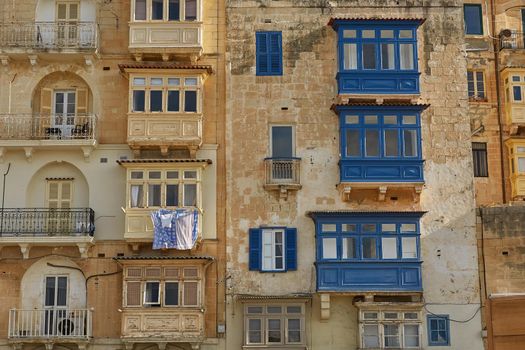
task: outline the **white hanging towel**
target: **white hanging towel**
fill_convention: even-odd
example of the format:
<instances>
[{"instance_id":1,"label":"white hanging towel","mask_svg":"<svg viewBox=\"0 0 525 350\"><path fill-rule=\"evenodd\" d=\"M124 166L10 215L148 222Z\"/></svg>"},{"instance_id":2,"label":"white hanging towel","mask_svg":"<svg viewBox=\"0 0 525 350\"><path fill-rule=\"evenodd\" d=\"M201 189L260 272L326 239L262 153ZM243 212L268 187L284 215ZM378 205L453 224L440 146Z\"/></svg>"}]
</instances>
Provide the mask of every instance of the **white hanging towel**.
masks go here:
<instances>
[{"instance_id":1,"label":"white hanging towel","mask_svg":"<svg viewBox=\"0 0 525 350\"><path fill-rule=\"evenodd\" d=\"M198 222L197 219L197 210L186 210L182 212L177 211L176 230L175 228L176 236L176 249L185 250L192 249L196 241L196 235Z\"/></svg>"}]
</instances>

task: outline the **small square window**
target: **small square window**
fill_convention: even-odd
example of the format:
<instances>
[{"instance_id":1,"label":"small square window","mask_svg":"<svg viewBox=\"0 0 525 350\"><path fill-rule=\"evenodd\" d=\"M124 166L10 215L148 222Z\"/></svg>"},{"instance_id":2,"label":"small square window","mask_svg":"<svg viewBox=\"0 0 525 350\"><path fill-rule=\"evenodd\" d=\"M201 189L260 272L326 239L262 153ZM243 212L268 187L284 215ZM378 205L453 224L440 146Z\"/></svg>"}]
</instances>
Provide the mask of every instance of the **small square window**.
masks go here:
<instances>
[{"instance_id":1,"label":"small square window","mask_svg":"<svg viewBox=\"0 0 525 350\"><path fill-rule=\"evenodd\" d=\"M185 78L185 86L197 86L197 78Z\"/></svg>"},{"instance_id":2,"label":"small square window","mask_svg":"<svg viewBox=\"0 0 525 350\"><path fill-rule=\"evenodd\" d=\"M168 85L173 86L179 86L180 84L180 78L168 78Z\"/></svg>"},{"instance_id":3,"label":"small square window","mask_svg":"<svg viewBox=\"0 0 525 350\"><path fill-rule=\"evenodd\" d=\"M133 78L133 85L140 86L144 86L146 81L146 79L144 78Z\"/></svg>"},{"instance_id":4,"label":"small square window","mask_svg":"<svg viewBox=\"0 0 525 350\"><path fill-rule=\"evenodd\" d=\"M427 318L428 336L429 346L450 346L449 315L428 315Z\"/></svg>"},{"instance_id":5,"label":"small square window","mask_svg":"<svg viewBox=\"0 0 525 350\"><path fill-rule=\"evenodd\" d=\"M163 78L151 78L151 85L156 86L162 86L163 84Z\"/></svg>"}]
</instances>

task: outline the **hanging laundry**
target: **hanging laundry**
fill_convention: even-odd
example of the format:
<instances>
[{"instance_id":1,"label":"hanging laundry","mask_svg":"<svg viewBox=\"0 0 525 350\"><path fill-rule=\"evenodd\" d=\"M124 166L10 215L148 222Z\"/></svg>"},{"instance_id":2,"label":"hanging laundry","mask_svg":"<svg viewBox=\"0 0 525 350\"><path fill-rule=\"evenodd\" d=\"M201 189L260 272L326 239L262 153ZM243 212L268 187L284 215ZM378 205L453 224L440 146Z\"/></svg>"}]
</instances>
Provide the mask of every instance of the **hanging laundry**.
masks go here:
<instances>
[{"instance_id":1,"label":"hanging laundry","mask_svg":"<svg viewBox=\"0 0 525 350\"><path fill-rule=\"evenodd\" d=\"M193 248L197 239L198 217L198 213L196 209L180 209L174 210L160 209L151 213L154 230L153 245L153 249L172 249L187 250Z\"/></svg>"}]
</instances>

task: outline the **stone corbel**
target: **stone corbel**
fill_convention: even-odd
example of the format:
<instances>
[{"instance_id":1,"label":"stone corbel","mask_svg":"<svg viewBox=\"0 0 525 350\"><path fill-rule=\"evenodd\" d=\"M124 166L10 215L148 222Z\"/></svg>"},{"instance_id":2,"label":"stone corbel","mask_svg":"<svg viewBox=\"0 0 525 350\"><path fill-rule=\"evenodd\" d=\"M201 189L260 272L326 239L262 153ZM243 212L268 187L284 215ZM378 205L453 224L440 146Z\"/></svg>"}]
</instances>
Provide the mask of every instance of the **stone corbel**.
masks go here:
<instances>
[{"instance_id":1,"label":"stone corbel","mask_svg":"<svg viewBox=\"0 0 525 350\"><path fill-rule=\"evenodd\" d=\"M343 197L343 201L350 201L350 197L352 189L352 187L350 186L344 186L342 192Z\"/></svg>"},{"instance_id":2,"label":"stone corbel","mask_svg":"<svg viewBox=\"0 0 525 350\"><path fill-rule=\"evenodd\" d=\"M199 350L200 348L200 343L190 343L191 349L194 350Z\"/></svg>"},{"instance_id":3,"label":"stone corbel","mask_svg":"<svg viewBox=\"0 0 525 350\"><path fill-rule=\"evenodd\" d=\"M196 157L196 155L198 148L197 146L188 146L188 150L190 154L190 158L193 159L197 158Z\"/></svg>"},{"instance_id":4,"label":"stone corbel","mask_svg":"<svg viewBox=\"0 0 525 350\"><path fill-rule=\"evenodd\" d=\"M320 317L322 321L327 321L330 317L330 295L328 294L320 294Z\"/></svg>"},{"instance_id":5,"label":"stone corbel","mask_svg":"<svg viewBox=\"0 0 525 350\"><path fill-rule=\"evenodd\" d=\"M282 185L280 186L279 187L279 199L283 200L287 200L288 196L288 190L286 186L287 185Z\"/></svg>"},{"instance_id":6,"label":"stone corbel","mask_svg":"<svg viewBox=\"0 0 525 350\"><path fill-rule=\"evenodd\" d=\"M31 246L30 244L24 244L20 243L19 245L21 253L22 253L24 259L28 259L29 257Z\"/></svg>"},{"instance_id":7,"label":"stone corbel","mask_svg":"<svg viewBox=\"0 0 525 350\"><path fill-rule=\"evenodd\" d=\"M157 345L159 350L165 350L167 345L167 343L165 342L158 342Z\"/></svg>"},{"instance_id":8,"label":"stone corbel","mask_svg":"<svg viewBox=\"0 0 525 350\"><path fill-rule=\"evenodd\" d=\"M169 150L169 146L165 145L161 145L160 147L161 155L165 157L168 155Z\"/></svg>"},{"instance_id":9,"label":"stone corbel","mask_svg":"<svg viewBox=\"0 0 525 350\"><path fill-rule=\"evenodd\" d=\"M378 201L385 201L386 198L387 188L388 190L387 186L379 186L378 191Z\"/></svg>"},{"instance_id":10,"label":"stone corbel","mask_svg":"<svg viewBox=\"0 0 525 350\"><path fill-rule=\"evenodd\" d=\"M89 345L88 343L79 343L78 345L77 343L78 349L79 350L87 350Z\"/></svg>"},{"instance_id":11,"label":"stone corbel","mask_svg":"<svg viewBox=\"0 0 525 350\"><path fill-rule=\"evenodd\" d=\"M135 343L128 342L124 342L123 345L124 345L124 349L127 350L133 350L134 344Z\"/></svg>"},{"instance_id":12,"label":"stone corbel","mask_svg":"<svg viewBox=\"0 0 525 350\"><path fill-rule=\"evenodd\" d=\"M416 185L414 188L414 198L413 196L414 202L418 202L420 198L420 197L423 187L422 185Z\"/></svg>"},{"instance_id":13,"label":"stone corbel","mask_svg":"<svg viewBox=\"0 0 525 350\"><path fill-rule=\"evenodd\" d=\"M54 344L49 342L44 344L46 350L52 350L54 345Z\"/></svg>"},{"instance_id":14,"label":"stone corbel","mask_svg":"<svg viewBox=\"0 0 525 350\"><path fill-rule=\"evenodd\" d=\"M141 62L143 58L141 53L137 53L133 55L135 59L137 62Z\"/></svg>"},{"instance_id":15,"label":"stone corbel","mask_svg":"<svg viewBox=\"0 0 525 350\"><path fill-rule=\"evenodd\" d=\"M88 258L88 254L89 246L87 243L77 243L77 247L78 247L81 258Z\"/></svg>"},{"instance_id":16,"label":"stone corbel","mask_svg":"<svg viewBox=\"0 0 525 350\"><path fill-rule=\"evenodd\" d=\"M90 157L92 152L92 147L81 147L82 153L83 151L84 159L87 163L88 162L90 161Z\"/></svg>"},{"instance_id":17,"label":"stone corbel","mask_svg":"<svg viewBox=\"0 0 525 350\"><path fill-rule=\"evenodd\" d=\"M162 60L165 62L168 62L170 58L170 54L168 53L164 53L160 56L162 56Z\"/></svg>"},{"instance_id":18,"label":"stone corbel","mask_svg":"<svg viewBox=\"0 0 525 350\"><path fill-rule=\"evenodd\" d=\"M518 124L514 123L509 126L509 132L510 136L513 136L517 135L519 128Z\"/></svg>"},{"instance_id":19,"label":"stone corbel","mask_svg":"<svg viewBox=\"0 0 525 350\"><path fill-rule=\"evenodd\" d=\"M3 163L4 161L5 154L6 152L6 148L4 147L0 147L0 163Z\"/></svg>"},{"instance_id":20,"label":"stone corbel","mask_svg":"<svg viewBox=\"0 0 525 350\"><path fill-rule=\"evenodd\" d=\"M7 72L8 70L9 61L9 57L6 55L0 55L0 62L4 68L4 71Z\"/></svg>"},{"instance_id":21,"label":"stone corbel","mask_svg":"<svg viewBox=\"0 0 525 350\"><path fill-rule=\"evenodd\" d=\"M13 350L22 350L23 346L23 344L21 343L12 343L11 346Z\"/></svg>"},{"instance_id":22,"label":"stone corbel","mask_svg":"<svg viewBox=\"0 0 525 350\"><path fill-rule=\"evenodd\" d=\"M89 55L85 55L84 57L85 63L85 65L89 67L93 67L93 56Z\"/></svg>"},{"instance_id":23,"label":"stone corbel","mask_svg":"<svg viewBox=\"0 0 525 350\"><path fill-rule=\"evenodd\" d=\"M33 147L23 147L25 155L27 161L30 162L32 161L32 158L34 151Z\"/></svg>"},{"instance_id":24,"label":"stone corbel","mask_svg":"<svg viewBox=\"0 0 525 350\"><path fill-rule=\"evenodd\" d=\"M29 57L28 55L29 61L31 65L31 67L32 65L34 69L38 62L38 56L36 55L29 55Z\"/></svg>"}]
</instances>

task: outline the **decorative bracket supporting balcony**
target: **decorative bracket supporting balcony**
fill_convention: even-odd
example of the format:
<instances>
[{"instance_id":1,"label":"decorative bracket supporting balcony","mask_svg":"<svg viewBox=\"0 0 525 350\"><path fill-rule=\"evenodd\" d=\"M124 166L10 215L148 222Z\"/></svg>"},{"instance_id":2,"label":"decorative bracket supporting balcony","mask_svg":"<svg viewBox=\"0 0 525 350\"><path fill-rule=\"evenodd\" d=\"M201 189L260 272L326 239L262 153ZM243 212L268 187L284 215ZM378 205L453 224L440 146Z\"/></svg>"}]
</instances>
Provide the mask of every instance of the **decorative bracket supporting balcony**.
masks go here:
<instances>
[{"instance_id":1,"label":"decorative bracket supporting balcony","mask_svg":"<svg viewBox=\"0 0 525 350\"><path fill-rule=\"evenodd\" d=\"M23 259L28 259L29 257L31 246L30 244L19 244L20 250L23 256Z\"/></svg>"},{"instance_id":2,"label":"decorative bracket supporting balcony","mask_svg":"<svg viewBox=\"0 0 525 350\"><path fill-rule=\"evenodd\" d=\"M32 161L32 157L34 152L33 147L23 147L26 158L27 161L30 162Z\"/></svg>"},{"instance_id":3,"label":"decorative bracket supporting balcony","mask_svg":"<svg viewBox=\"0 0 525 350\"><path fill-rule=\"evenodd\" d=\"M320 294L320 306L321 320L324 321L328 320L330 317L330 294Z\"/></svg>"},{"instance_id":4,"label":"decorative bracket supporting balcony","mask_svg":"<svg viewBox=\"0 0 525 350\"><path fill-rule=\"evenodd\" d=\"M82 153L83 151L84 159L87 163L88 162L90 161L90 157L93 150L93 148L91 147L81 147Z\"/></svg>"},{"instance_id":5,"label":"decorative bracket supporting balcony","mask_svg":"<svg viewBox=\"0 0 525 350\"><path fill-rule=\"evenodd\" d=\"M93 61L94 57L91 55L86 55L84 56L85 64L85 65L91 68L93 67Z\"/></svg>"},{"instance_id":6,"label":"decorative bracket supporting balcony","mask_svg":"<svg viewBox=\"0 0 525 350\"><path fill-rule=\"evenodd\" d=\"M4 71L7 72L8 70L9 61L9 57L6 55L0 55L0 62L4 68Z\"/></svg>"},{"instance_id":7,"label":"decorative bracket supporting balcony","mask_svg":"<svg viewBox=\"0 0 525 350\"><path fill-rule=\"evenodd\" d=\"M412 197L414 202L418 202L423 188L423 184L415 183L390 183L386 184L366 183L355 183L347 184L343 183L338 186L340 189L343 201L349 201L352 199L350 198L352 191L361 190L377 190L377 200L383 202L386 200L386 196L389 189L408 189L413 188Z\"/></svg>"},{"instance_id":8,"label":"decorative bracket supporting balcony","mask_svg":"<svg viewBox=\"0 0 525 350\"><path fill-rule=\"evenodd\" d=\"M81 256L81 258L88 258L88 252L90 244L86 243L78 243L77 246L79 250L79 252Z\"/></svg>"},{"instance_id":9,"label":"decorative bracket supporting balcony","mask_svg":"<svg viewBox=\"0 0 525 350\"><path fill-rule=\"evenodd\" d=\"M37 66L38 60L38 56L36 55L29 55L28 58L30 63L33 68L34 71L36 64Z\"/></svg>"}]
</instances>

